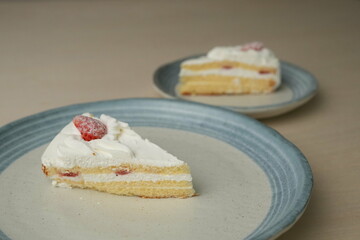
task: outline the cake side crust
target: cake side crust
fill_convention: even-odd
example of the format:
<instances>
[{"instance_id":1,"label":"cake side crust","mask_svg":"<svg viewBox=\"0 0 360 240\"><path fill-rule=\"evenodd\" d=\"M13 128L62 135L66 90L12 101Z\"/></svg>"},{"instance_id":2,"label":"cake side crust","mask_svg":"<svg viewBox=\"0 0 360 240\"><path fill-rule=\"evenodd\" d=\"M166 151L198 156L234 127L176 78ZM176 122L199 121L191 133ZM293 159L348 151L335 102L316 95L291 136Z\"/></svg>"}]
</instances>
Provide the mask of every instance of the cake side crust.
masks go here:
<instances>
[{"instance_id":1,"label":"cake side crust","mask_svg":"<svg viewBox=\"0 0 360 240\"><path fill-rule=\"evenodd\" d=\"M76 187L74 188L90 189L109 193L118 195L131 196L135 196L147 198L186 198L194 196L195 192L191 182L183 181L184 182L166 181L161 181L155 182L147 181L129 182L131 183L123 182L91 182L73 181L69 179L62 179L54 179L53 185L57 186Z\"/></svg>"}]
</instances>

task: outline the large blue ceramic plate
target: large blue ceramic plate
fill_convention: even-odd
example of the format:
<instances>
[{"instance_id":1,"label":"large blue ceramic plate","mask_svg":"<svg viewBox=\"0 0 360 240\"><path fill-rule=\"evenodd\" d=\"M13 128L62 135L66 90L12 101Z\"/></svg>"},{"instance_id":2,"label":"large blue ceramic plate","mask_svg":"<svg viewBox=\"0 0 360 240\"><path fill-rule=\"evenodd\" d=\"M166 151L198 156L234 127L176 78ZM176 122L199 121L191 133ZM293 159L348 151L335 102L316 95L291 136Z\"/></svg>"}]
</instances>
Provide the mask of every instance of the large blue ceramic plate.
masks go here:
<instances>
[{"instance_id":1,"label":"large blue ceramic plate","mask_svg":"<svg viewBox=\"0 0 360 240\"><path fill-rule=\"evenodd\" d=\"M312 187L312 175L310 167L306 159L299 149L272 129L246 116L221 108L184 101L160 99L125 99L73 105L39 113L13 122L0 128L0 240L33 239L160 239L164 237L174 239L273 239L293 225L302 214L308 203ZM76 115L89 111L96 115L104 113L130 123L139 133L188 163L191 167L194 185L199 196L187 199L145 199L112 195L89 190L54 188L40 170L40 157L46 146L56 133Z\"/></svg>"},{"instance_id":2,"label":"large blue ceramic plate","mask_svg":"<svg viewBox=\"0 0 360 240\"><path fill-rule=\"evenodd\" d=\"M176 98L224 107L229 109L249 115L256 118L263 118L275 116L288 112L302 105L311 99L316 94L318 86L317 81L314 76L305 70L295 65L282 61L281 62L281 73L282 85L274 92L269 94L247 95L223 96L182 96L177 92L177 88L179 81L178 77L181 62L187 59L201 56L202 55L197 55L178 60L164 65L157 69L154 75L154 79L153 83L160 94L165 97L172 98Z\"/></svg>"}]
</instances>

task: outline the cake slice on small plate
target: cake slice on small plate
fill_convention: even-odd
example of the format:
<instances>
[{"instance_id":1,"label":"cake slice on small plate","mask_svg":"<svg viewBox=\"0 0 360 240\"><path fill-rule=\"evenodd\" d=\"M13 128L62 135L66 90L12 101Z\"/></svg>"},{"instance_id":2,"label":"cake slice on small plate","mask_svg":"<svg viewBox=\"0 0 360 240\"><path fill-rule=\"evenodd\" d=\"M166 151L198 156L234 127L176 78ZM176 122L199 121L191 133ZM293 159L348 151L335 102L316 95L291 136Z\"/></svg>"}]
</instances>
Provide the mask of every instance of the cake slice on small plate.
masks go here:
<instances>
[{"instance_id":1,"label":"cake slice on small plate","mask_svg":"<svg viewBox=\"0 0 360 240\"><path fill-rule=\"evenodd\" d=\"M179 75L179 93L182 95L225 95L270 93L277 89L281 82L280 73L280 64L278 59L271 50L265 48L263 44L259 42L252 42L247 44L236 46L216 47L209 51L206 56L203 56L186 60L181 64L181 69Z\"/></svg>"},{"instance_id":2,"label":"cake slice on small plate","mask_svg":"<svg viewBox=\"0 0 360 240\"><path fill-rule=\"evenodd\" d=\"M45 175L52 179L53 185L63 187L70 187L87 188L119 195L136 196L147 198L186 198L195 195L189 166L187 164L148 140L144 139L125 123L103 114L98 119L90 114L82 114L74 117L72 122L65 126L49 145L42 156L42 169Z\"/></svg>"}]
</instances>

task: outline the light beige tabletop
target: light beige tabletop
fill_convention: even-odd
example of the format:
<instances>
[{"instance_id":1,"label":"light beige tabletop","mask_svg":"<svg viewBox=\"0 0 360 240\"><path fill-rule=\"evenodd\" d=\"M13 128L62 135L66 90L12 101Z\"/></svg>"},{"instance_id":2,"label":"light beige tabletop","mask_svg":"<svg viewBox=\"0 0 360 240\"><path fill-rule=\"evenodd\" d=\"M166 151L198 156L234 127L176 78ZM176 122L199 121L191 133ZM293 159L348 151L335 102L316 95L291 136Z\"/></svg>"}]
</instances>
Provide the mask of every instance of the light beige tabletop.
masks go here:
<instances>
[{"instance_id":1,"label":"light beige tabletop","mask_svg":"<svg viewBox=\"0 0 360 240\"><path fill-rule=\"evenodd\" d=\"M152 74L159 65L178 58L206 51L216 45L235 45L254 40L261 40L282 59L296 64L313 73L319 81L320 91L311 102L285 115L261 121L282 134L300 148L307 157L312 167L315 183L309 207L297 224L279 239L299 240L360 239L360 35L360 1L175 1L38 1L0 1L0 107L1 111L0 126L19 118L52 108L78 103L119 98L140 97L159 97L152 86Z\"/></svg>"}]
</instances>

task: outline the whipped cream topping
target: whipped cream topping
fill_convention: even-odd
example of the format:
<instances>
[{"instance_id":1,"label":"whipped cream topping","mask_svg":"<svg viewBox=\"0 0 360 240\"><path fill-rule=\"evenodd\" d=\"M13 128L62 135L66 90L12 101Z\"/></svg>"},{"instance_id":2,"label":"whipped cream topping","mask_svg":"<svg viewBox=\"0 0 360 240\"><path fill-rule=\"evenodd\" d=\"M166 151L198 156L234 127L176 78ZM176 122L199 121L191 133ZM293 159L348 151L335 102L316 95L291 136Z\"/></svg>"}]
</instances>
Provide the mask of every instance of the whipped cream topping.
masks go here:
<instances>
[{"instance_id":1,"label":"whipped cream topping","mask_svg":"<svg viewBox=\"0 0 360 240\"><path fill-rule=\"evenodd\" d=\"M154 166L167 167L183 165L185 163L155 144L146 139L144 139L129 127L127 123L119 121L114 118L103 114L100 118L96 118L105 124L107 128L107 133L103 138L90 141L83 140L79 131L72 122L65 126L58 135L54 138L45 151L42 157L42 164L49 167L70 168L77 166L85 168L115 166L124 163L148 165ZM83 114L86 116L92 116L89 114Z\"/></svg>"},{"instance_id":2,"label":"whipped cream topping","mask_svg":"<svg viewBox=\"0 0 360 240\"><path fill-rule=\"evenodd\" d=\"M228 46L216 47L210 50L207 55L208 58L214 60L221 61L225 60L242 62L253 65L273 67L279 67L279 61L276 57L272 51L266 48L262 48L261 50L247 49L249 50L243 50L243 46L239 45L240 46Z\"/></svg>"},{"instance_id":3,"label":"whipped cream topping","mask_svg":"<svg viewBox=\"0 0 360 240\"><path fill-rule=\"evenodd\" d=\"M262 48L261 50L247 49L249 50L242 50L243 45L235 46L234 47L230 46L216 47L212 49L208 52L206 56L202 56L197 58L189 59L183 62L184 65L189 64L193 65L198 64L202 64L214 62L219 61L232 61L241 62L252 65L269 67L278 68L279 66L279 61L272 51L266 48Z\"/></svg>"}]
</instances>

